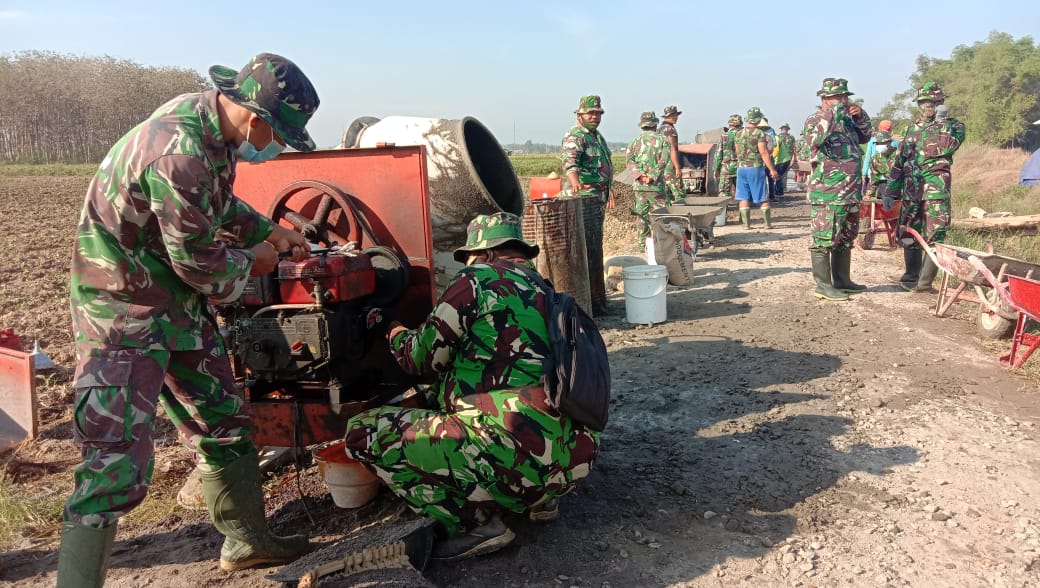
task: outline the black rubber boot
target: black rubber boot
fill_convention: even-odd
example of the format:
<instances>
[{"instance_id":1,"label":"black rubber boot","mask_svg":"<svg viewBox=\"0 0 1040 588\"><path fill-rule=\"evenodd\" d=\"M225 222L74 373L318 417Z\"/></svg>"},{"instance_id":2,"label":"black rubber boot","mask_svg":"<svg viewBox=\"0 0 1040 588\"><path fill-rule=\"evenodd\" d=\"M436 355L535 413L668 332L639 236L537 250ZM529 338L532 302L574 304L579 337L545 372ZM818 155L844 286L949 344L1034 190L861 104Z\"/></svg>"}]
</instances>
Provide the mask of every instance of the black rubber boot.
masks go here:
<instances>
[{"instance_id":1,"label":"black rubber boot","mask_svg":"<svg viewBox=\"0 0 1040 588\"><path fill-rule=\"evenodd\" d=\"M849 299L848 295L834 287L831 282L831 266L830 259L831 253L827 250L811 250L812 268L812 272L817 286L813 296L821 299L831 301L845 301Z\"/></svg>"},{"instance_id":2,"label":"black rubber boot","mask_svg":"<svg viewBox=\"0 0 1040 588\"><path fill-rule=\"evenodd\" d=\"M92 527L70 522L63 522L58 560L57 588L102 588L106 576L111 549L117 529L117 523L103 528Z\"/></svg>"},{"instance_id":3,"label":"black rubber boot","mask_svg":"<svg viewBox=\"0 0 1040 588\"><path fill-rule=\"evenodd\" d=\"M454 537L444 539L434 545L431 558L440 561L455 561L489 553L499 550L508 545L514 540L515 535L503 522L497 514L490 518L487 523L470 531Z\"/></svg>"},{"instance_id":4,"label":"black rubber boot","mask_svg":"<svg viewBox=\"0 0 1040 588\"><path fill-rule=\"evenodd\" d=\"M766 207L761 209L763 216L766 229L772 229L773 227L771 220L771 208Z\"/></svg>"},{"instance_id":5,"label":"black rubber boot","mask_svg":"<svg viewBox=\"0 0 1040 588\"><path fill-rule=\"evenodd\" d=\"M228 572L252 567L263 564L279 564L291 562L310 551L311 546L306 536L300 535L281 537L270 533L265 516L262 486L257 453L252 452L213 472L202 472L200 476L207 505L214 525L226 538L221 550L220 567Z\"/></svg>"},{"instance_id":6,"label":"black rubber boot","mask_svg":"<svg viewBox=\"0 0 1040 588\"><path fill-rule=\"evenodd\" d=\"M914 285L918 280L921 268L923 251L917 246L903 248L905 271L903 274L891 275L887 277L888 281L904 285L904 289L908 289Z\"/></svg>"},{"instance_id":7,"label":"black rubber boot","mask_svg":"<svg viewBox=\"0 0 1040 588\"><path fill-rule=\"evenodd\" d=\"M747 230L751 228L751 213L750 208L743 208L739 209L739 213L741 221L745 229Z\"/></svg>"},{"instance_id":8,"label":"black rubber boot","mask_svg":"<svg viewBox=\"0 0 1040 588\"><path fill-rule=\"evenodd\" d=\"M851 258L852 249L846 249L842 251L831 251L831 271L832 285L840 291L856 293L866 291L867 287L863 285L854 283L850 278Z\"/></svg>"},{"instance_id":9,"label":"black rubber boot","mask_svg":"<svg viewBox=\"0 0 1040 588\"><path fill-rule=\"evenodd\" d=\"M900 284L908 291L922 293L931 292L933 282L937 275L938 268L931 258L926 256L919 274L919 278L917 282L911 286L904 284Z\"/></svg>"}]
</instances>

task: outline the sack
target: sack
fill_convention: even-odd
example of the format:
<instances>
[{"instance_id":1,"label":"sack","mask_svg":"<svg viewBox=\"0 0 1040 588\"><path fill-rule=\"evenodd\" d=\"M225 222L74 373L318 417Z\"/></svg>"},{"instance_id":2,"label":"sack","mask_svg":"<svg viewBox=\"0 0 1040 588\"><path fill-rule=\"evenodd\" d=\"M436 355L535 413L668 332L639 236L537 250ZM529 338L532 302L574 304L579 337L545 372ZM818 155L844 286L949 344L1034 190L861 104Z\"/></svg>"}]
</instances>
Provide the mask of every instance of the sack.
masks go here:
<instances>
[{"instance_id":1,"label":"sack","mask_svg":"<svg viewBox=\"0 0 1040 588\"><path fill-rule=\"evenodd\" d=\"M655 260L657 264L666 266L668 273L668 283L677 286L691 286L694 282L694 265L695 253L691 241L687 238L685 229L681 224L665 219L654 220L652 227L654 239Z\"/></svg>"},{"instance_id":2,"label":"sack","mask_svg":"<svg viewBox=\"0 0 1040 588\"><path fill-rule=\"evenodd\" d=\"M611 382L608 356L606 346L593 319L577 304L573 296L564 292L558 292L540 276L524 268L524 272L546 292L547 306L547 324L551 353L543 359L544 385L549 404L575 421L596 431L602 431L607 424Z\"/></svg>"}]
</instances>

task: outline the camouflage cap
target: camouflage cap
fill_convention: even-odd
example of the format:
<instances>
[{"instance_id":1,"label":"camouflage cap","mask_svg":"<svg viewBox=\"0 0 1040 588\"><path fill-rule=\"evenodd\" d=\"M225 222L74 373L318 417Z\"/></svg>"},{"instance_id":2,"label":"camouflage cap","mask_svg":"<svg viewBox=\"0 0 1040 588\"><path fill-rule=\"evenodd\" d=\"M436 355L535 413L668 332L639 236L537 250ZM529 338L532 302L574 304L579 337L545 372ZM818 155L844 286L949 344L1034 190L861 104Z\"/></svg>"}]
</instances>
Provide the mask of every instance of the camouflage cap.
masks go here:
<instances>
[{"instance_id":1,"label":"camouflage cap","mask_svg":"<svg viewBox=\"0 0 1040 588\"><path fill-rule=\"evenodd\" d=\"M880 130L874 133L874 138L875 144L888 143L892 142L892 136L890 132L884 130Z\"/></svg>"},{"instance_id":2,"label":"camouflage cap","mask_svg":"<svg viewBox=\"0 0 1040 588\"><path fill-rule=\"evenodd\" d=\"M505 212L500 212L490 215L477 215L469 224L467 230L467 243L454 251L454 260L464 263L471 252L480 251L497 247L509 243L524 250L529 258L535 258L539 253L539 246L523 239L520 217L514 214Z\"/></svg>"},{"instance_id":3,"label":"camouflage cap","mask_svg":"<svg viewBox=\"0 0 1040 588\"><path fill-rule=\"evenodd\" d=\"M579 101L579 105L575 113L578 114L584 114L596 111L603 113L604 111L601 105L601 100L599 95L588 95L586 96L582 96Z\"/></svg>"},{"instance_id":4,"label":"camouflage cap","mask_svg":"<svg viewBox=\"0 0 1040 588\"><path fill-rule=\"evenodd\" d=\"M655 126L660 122L656 115L653 111L646 111L641 114L639 124L640 129L644 129L649 128Z\"/></svg>"},{"instance_id":5,"label":"camouflage cap","mask_svg":"<svg viewBox=\"0 0 1040 588\"><path fill-rule=\"evenodd\" d=\"M848 81L843 78L824 78L821 89L817 92L817 96L824 98L845 95L851 95L855 94L848 90Z\"/></svg>"},{"instance_id":6,"label":"camouflage cap","mask_svg":"<svg viewBox=\"0 0 1040 588\"><path fill-rule=\"evenodd\" d=\"M663 113L662 117L665 118L672 116L677 116L682 114L682 111L679 111L677 106L671 105L665 107Z\"/></svg>"},{"instance_id":7,"label":"camouflage cap","mask_svg":"<svg viewBox=\"0 0 1040 588\"><path fill-rule=\"evenodd\" d=\"M731 114L728 120L728 126L734 128L743 126L743 121L742 117L738 114Z\"/></svg>"},{"instance_id":8,"label":"camouflage cap","mask_svg":"<svg viewBox=\"0 0 1040 588\"><path fill-rule=\"evenodd\" d=\"M305 127L319 105L319 99L311 82L293 62L284 57L269 53L262 53L257 55L237 73L229 68L217 65L210 67L209 74L216 88L231 101L252 111L269 124L284 141L298 151L313 151L316 146Z\"/></svg>"},{"instance_id":9,"label":"camouflage cap","mask_svg":"<svg viewBox=\"0 0 1040 588\"><path fill-rule=\"evenodd\" d=\"M791 127L790 127L788 123L785 123L780 126L780 129L785 129L790 130Z\"/></svg>"},{"instance_id":10,"label":"camouflage cap","mask_svg":"<svg viewBox=\"0 0 1040 588\"><path fill-rule=\"evenodd\" d=\"M763 114L759 107L755 106L748 109L747 114L747 121L749 124L756 125L760 122L763 117Z\"/></svg>"},{"instance_id":11,"label":"camouflage cap","mask_svg":"<svg viewBox=\"0 0 1040 588\"><path fill-rule=\"evenodd\" d=\"M940 102L945 100L945 96L939 82L927 82L920 89L915 100L917 102L925 101Z\"/></svg>"}]
</instances>

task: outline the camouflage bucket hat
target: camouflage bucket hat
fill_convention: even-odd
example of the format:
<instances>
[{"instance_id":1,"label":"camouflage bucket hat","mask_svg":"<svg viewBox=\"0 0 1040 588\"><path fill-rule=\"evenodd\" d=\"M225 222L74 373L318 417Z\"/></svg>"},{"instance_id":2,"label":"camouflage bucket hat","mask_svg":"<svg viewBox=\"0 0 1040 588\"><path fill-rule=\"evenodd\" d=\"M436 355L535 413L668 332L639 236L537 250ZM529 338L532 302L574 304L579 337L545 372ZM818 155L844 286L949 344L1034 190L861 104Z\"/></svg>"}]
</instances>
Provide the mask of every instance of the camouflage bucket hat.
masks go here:
<instances>
[{"instance_id":1,"label":"camouflage bucket hat","mask_svg":"<svg viewBox=\"0 0 1040 588\"><path fill-rule=\"evenodd\" d=\"M639 123L639 127L642 129L652 127L658 124L659 120L656 115L653 111L646 111L641 114Z\"/></svg>"},{"instance_id":2,"label":"camouflage bucket hat","mask_svg":"<svg viewBox=\"0 0 1040 588\"><path fill-rule=\"evenodd\" d=\"M763 118L763 114L759 107L755 106L750 108L747 112L747 122L751 124L757 125Z\"/></svg>"},{"instance_id":3,"label":"camouflage bucket hat","mask_svg":"<svg viewBox=\"0 0 1040 588\"><path fill-rule=\"evenodd\" d=\"M670 116L674 116L681 115L683 111L679 111L677 106L671 105L671 106L665 106L662 117L666 118Z\"/></svg>"},{"instance_id":4,"label":"camouflage bucket hat","mask_svg":"<svg viewBox=\"0 0 1040 588\"><path fill-rule=\"evenodd\" d=\"M601 106L601 100L599 95L588 95L582 97L579 101L579 105L575 113L578 114L584 114L595 111L602 113L605 112Z\"/></svg>"},{"instance_id":5,"label":"camouflage bucket hat","mask_svg":"<svg viewBox=\"0 0 1040 588\"><path fill-rule=\"evenodd\" d=\"M825 78L822 84L822 88L817 92L817 96L824 97L822 98L844 95L855 95L848 90L848 81L843 78Z\"/></svg>"},{"instance_id":6,"label":"camouflage bucket hat","mask_svg":"<svg viewBox=\"0 0 1040 588\"><path fill-rule=\"evenodd\" d=\"M916 102L925 101L939 102L945 100L945 96L939 82L928 82L921 87L915 100Z\"/></svg>"},{"instance_id":7,"label":"camouflage bucket hat","mask_svg":"<svg viewBox=\"0 0 1040 588\"><path fill-rule=\"evenodd\" d=\"M893 140L891 134L889 131L879 130L874 134L874 138L875 144L885 143L889 143Z\"/></svg>"},{"instance_id":8,"label":"camouflage bucket hat","mask_svg":"<svg viewBox=\"0 0 1040 588\"><path fill-rule=\"evenodd\" d=\"M269 53L260 53L238 72L223 66L211 66L209 73L215 87L226 97L235 103L250 110L267 122L284 141L298 151L312 151L317 147L305 127L319 105L319 99L311 82L293 62L281 56Z\"/></svg>"},{"instance_id":9,"label":"camouflage bucket hat","mask_svg":"<svg viewBox=\"0 0 1040 588\"><path fill-rule=\"evenodd\" d=\"M728 120L728 126L735 128L743 126L743 121L742 117L738 114L731 114Z\"/></svg>"},{"instance_id":10,"label":"camouflage bucket hat","mask_svg":"<svg viewBox=\"0 0 1040 588\"><path fill-rule=\"evenodd\" d=\"M785 123L780 126L780 129L785 129L790 130L791 127L790 127L788 123Z\"/></svg>"},{"instance_id":11,"label":"camouflage bucket hat","mask_svg":"<svg viewBox=\"0 0 1040 588\"><path fill-rule=\"evenodd\" d=\"M465 245L455 250L453 256L456 261L464 263L471 252L484 250L510 243L524 250L529 258L535 258L539 253L539 246L523 239L520 218L515 214L504 212L500 212L490 215L478 215L469 224L467 230L467 241Z\"/></svg>"}]
</instances>

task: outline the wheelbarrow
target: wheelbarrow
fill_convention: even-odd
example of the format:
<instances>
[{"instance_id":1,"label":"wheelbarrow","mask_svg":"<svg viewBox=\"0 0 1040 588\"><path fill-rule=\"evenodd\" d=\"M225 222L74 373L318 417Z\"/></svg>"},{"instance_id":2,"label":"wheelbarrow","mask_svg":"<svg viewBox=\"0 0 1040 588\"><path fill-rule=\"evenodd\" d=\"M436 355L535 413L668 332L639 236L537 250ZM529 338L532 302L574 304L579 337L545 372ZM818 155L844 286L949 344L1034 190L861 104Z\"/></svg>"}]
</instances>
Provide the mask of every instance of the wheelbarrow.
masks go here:
<instances>
[{"instance_id":1,"label":"wheelbarrow","mask_svg":"<svg viewBox=\"0 0 1040 588\"><path fill-rule=\"evenodd\" d=\"M859 230L855 243L862 249L867 250L874 248L877 233L885 233L888 239L889 247L896 247L898 243L897 233L899 216L901 208L901 202L895 202L892 209L886 211L881 200L871 198L862 200L860 207Z\"/></svg>"},{"instance_id":2,"label":"wheelbarrow","mask_svg":"<svg viewBox=\"0 0 1040 588\"><path fill-rule=\"evenodd\" d=\"M715 247L714 227L715 218L724 210L724 206L681 205L672 205L653 210L649 213L652 220L665 219L677 220L685 224L691 233L695 232L697 237L694 241L699 246Z\"/></svg>"},{"instance_id":3,"label":"wheelbarrow","mask_svg":"<svg viewBox=\"0 0 1040 588\"><path fill-rule=\"evenodd\" d=\"M1040 276L1040 265L1035 264L1011 257L995 254L988 244L986 252L940 243L930 246L915 229L907 227L906 232L920 244L925 252L942 272L938 295L933 309L935 316L942 317L954 303L960 301L978 304L976 323L979 335L988 338L1005 338L1010 335L1018 318L1018 313L1000 293L998 286L1005 284L1008 276L1028 277ZM950 283L951 276L961 281L954 289Z\"/></svg>"},{"instance_id":4,"label":"wheelbarrow","mask_svg":"<svg viewBox=\"0 0 1040 588\"><path fill-rule=\"evenodd\" d=\"M1000 357L1001 364L1015 368L1021 367L1024 363L1040 345L1040 336L1025 332L1025 328L1029 320L1040 321L1040 281L1027 277L1010 274L1001 282L978 257L972 256L969 261L977 270L995 282L993 290L1005 303L1017 313L1010 351Z\"/></svg>"}]
</instances>

